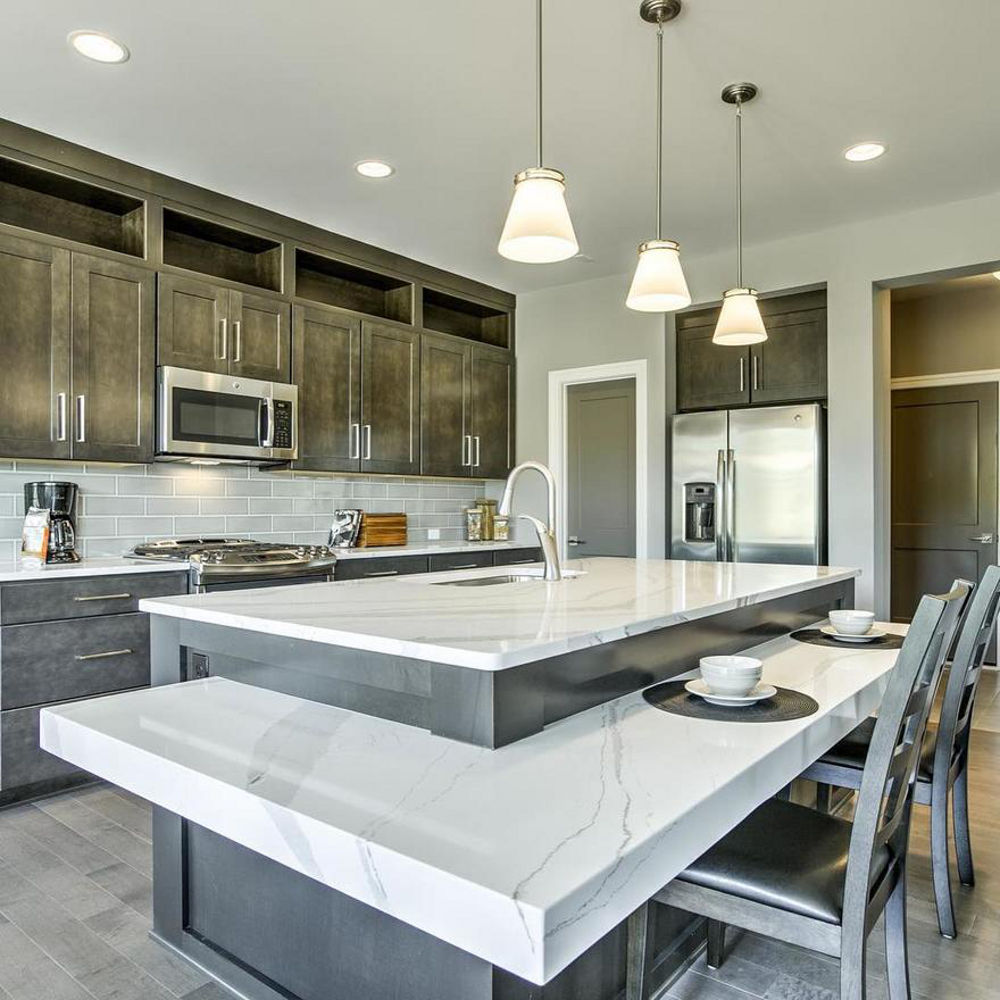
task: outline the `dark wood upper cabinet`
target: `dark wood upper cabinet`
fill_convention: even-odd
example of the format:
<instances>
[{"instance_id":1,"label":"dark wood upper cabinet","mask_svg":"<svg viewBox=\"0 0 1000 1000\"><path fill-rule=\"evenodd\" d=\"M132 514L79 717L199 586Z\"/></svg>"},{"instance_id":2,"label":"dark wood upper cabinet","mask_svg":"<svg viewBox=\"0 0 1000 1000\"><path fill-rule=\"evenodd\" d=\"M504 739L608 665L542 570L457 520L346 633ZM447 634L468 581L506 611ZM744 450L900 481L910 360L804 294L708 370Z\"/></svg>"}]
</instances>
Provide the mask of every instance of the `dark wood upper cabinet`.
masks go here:
<instances>
[{"instance_id":1,"label":"dark wood upper cabinet","mask_svg":"<svg viewBox=\"0 0 1000 1000\"><path fill-rule=\"evenodd\" d=\"M513 361L508 353L474 346L472 350L472 460L471 473L475 478L504 478L511 469L513 458L514 373Z\"/></svg>"},{"instance_id":2,"label":"dark wood upper cabinet","mask_svg":"<svg viewBox=\"0 0 1000 1000\"><path fill-rule=\"evenodd\" d=\"M0 366L0 454L11 457L69 459L70 455L69 402L70 382L70 255L68 251L0 234L0 343L3 357Z\"/></svg>"},{"instance_id":3,"label":"dark wood upper cabinet","mask_svg":"<svg viewBox=\"0 0 1000 1000\"><path fill-rule=\"evenodd\" d=\"M230 374L278 382L288 382L290 378L291 310L289 305L279 300L232 290L230 303L231 347Z\"/></svg>"},{"instance_id":4,"label":"dark wood upper cabinet","mask_svg":"<svg viewBox=\"0 0 1000 1000\"><path fill-rule=\"evenodd\" d=\"M299 459L293 464L297 468L330 471L358 472L360 467L361 322L335 310L297 304L294 308L292 348L292 381L299 387Z\"/></svg>"},{"instance_id":5,"label":"dark wood upper cabinet","mask_svg":"<svg viewBox=\"0 0 1000 1000\"><path fill-rule=\"evenodd\" d=\"M419 449L419 394L420 334L412 329L362 321L361 472L392 474L416 474L420 472Z\"/></svg>"},{"instance_id":6,"label":"dark wood upper cabinet","mask_svg":"<svg viewBox=\"0 0 1000 1000\"><path fill-rule=\"evenodd\" d=\"M754 404L793 402L825 398L827 394L827 318L825 308L764 316L768 332L767 340L751 348L751 399Z\"/></svg>"},{"instance_id":7,"label":"dark wood upper cabinet","mask_svg":"<svg viewBox=\"0 0 1000 1000\"><path fill-rule=\"evenodd\" d=\"M72 456L78 460L151 462L154 452L154 382L155 378L154 323L155 273L140 267L74 253L72 261Z\"/></svg>"},{"instance_id":8,"label":"dark wood upper cabinet","mask_svg":"<svg viewBox=\"0 0 1000 1000\"><path fill-rule=\"evenodd\" d=\"M718 346L712 342L715 323L706 326L703 319L697 324L688 322L689 317L683 315L677 317L676 348L677 409L681 411L745 406L750 403L749 356L747 348Z\"/></svg>"},{"instance_id":9,"label":"dark wood upper cabinet","mask_svg":"<svg viewBox=\"0 0 1000 1000\"><path fill-rule=\"evenodd\" d=\"M449 338L424 333L421 338L420 450L422 474L439 476L468 476L472 469L471 392L472 346Z\"/></svg>"},{"instance_id":10,"label":"dark wood upper cabinet","mask_svg":"<svg viewBox=\"0 0 1000 1000\"><path fill-rule=\"evenodd\" d=\"M168 274L159 274L157 341L157 364L225 374L229 373L228 334L230 290L204 281Z\"/></svg>"}]
</instances>

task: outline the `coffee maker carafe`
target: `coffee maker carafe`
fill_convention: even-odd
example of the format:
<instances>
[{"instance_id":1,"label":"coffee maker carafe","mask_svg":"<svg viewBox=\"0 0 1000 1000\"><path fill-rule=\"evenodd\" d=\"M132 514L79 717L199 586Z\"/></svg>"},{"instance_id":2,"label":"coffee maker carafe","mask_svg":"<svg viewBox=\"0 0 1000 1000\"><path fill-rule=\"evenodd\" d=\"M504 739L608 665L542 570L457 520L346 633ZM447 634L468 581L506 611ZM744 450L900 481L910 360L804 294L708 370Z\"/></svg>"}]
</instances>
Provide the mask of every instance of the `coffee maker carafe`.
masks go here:
<instances>
[{"instance_id":1,"label":"coffee maker carafe","mask_svg":"<svg viewBox=\"0 0 1000 1000\"><path fill-rule=\"evenodd\" d=\"M76 534L73 520L78 489L76 483L47 481L28 483L24 485L25 510L31 507L49 509L51 516L46 562L51 563L78 562L80 557L76 550Z\"/></svg>"}]
</instances>

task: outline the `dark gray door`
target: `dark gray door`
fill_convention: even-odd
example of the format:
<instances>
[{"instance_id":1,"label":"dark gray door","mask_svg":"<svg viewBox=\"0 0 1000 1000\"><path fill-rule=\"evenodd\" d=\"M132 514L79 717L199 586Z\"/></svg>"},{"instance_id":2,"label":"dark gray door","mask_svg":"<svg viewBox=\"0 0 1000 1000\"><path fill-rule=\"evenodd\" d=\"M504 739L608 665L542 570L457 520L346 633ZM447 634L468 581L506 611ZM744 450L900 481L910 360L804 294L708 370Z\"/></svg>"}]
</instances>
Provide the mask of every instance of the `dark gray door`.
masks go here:
<instances>
[{"instance_id":1,"label":"dark gray door","mask_svg":"<svg viewBox=\"0 0 1000 1000\"><path fill-rule=\"evenodd\" d=\"M145 462L152 461L154 444L154 383L155 375L154 320L155 274L140 267L74 253L72 261L72 334L73 458L100 461Z\"/></svg>"},{"instance_id":2,"label":"dark gray door","mask_svg":"<svg viewBox=\"0 0 1000 1000\"><path fill-rule=\"evenodd\" d=\"M230 374L276 382L290 382L290 364L290 305L272 298L238 291L231 291L229 317L231 328Z\"/></svg>"},{"instance_id":3,"label":"dark gray door","mask_svg":"<svg viewBox=\"0 0 1000 1000\"><path fill-rule=\"evenodd\" d=\"M419 470L419 371L420 335L412 329L362 321L362 361L361 472L399 474L417 474Z\"/></svg>"},{"instance_id":4,"label":"dark gray door","mask_svg":"<svg viewBox=\"0 0 1000 1000\"><path fill-rule=\"evenodd\" d=\"M474 345L472 349L472 476L486 478L505 478L510 470L513 460L513 418L514 370L510 353Z\"/></svg>"},{"instance_id":5,"label":"dark gray door","mask_svg":"<svg viewBox=\"0 0 1000 1000\"><path fill-rule=\"evenodd\" d=\"M568 513L567 540L573 556L636 556L635 480L636 472L635 435L635 380L629 378L596 383L570 386L568 392L567 446L568 450Z\"/></svg>"},{"instance_id":6,"label":"dark gray door","mask_svg":"<svg viewBox=\"0 0 1000 1000\"><path fill-rule=\"evenodd\" d=\"M297 304L294 309L292 356L292 380L299 388L299 458L294 465L299 468L332 471L358 472L360 468L361 322L332 309Z\"/></svg>"},{"instance_id":7,"label":"dark gray door","mask_svg":"<svg viewBox=\"0 0 1000 1000\"><path fill-rule=\"evenodd\" d=\"M998 389L995 383L892 391L892 455L891 616L894 621L909 622L922 594L945 592L957 576L978 582L987 564L996 562Z\"/></svg>"},{"instance_id":8,"label":"dark gray door","mask_svg":"<svg viewBox=\"0 0 1000 1000\"><path fill-rule=\"evenodd\" d=\"M751 401L755 404L772 404L825 398L827 394L827 337L826 308L766 316L765 321L768 334L768 340L751 347Z\"/></svg>"},{"instance_id":9,"label":"dark gray door","mask_svg":"<svg viewBox=\"0 0 1000 1000\"><path fill-rule=\"evenodd\" d=\"M230 343L229 316L231 290L206 282L169 274L160 274L158 289L157 359L159 364L224 374L229 373Z\"/></svg>"},{"instance_id":10,"label":"dark gray door","mask_svg":"<svg viewBox=\"0 0 1000 1000\"><path fill-rule=\"evenodd\" d=\"M69 458L71 449L68 417L70 370L70 252L7 236L0 236L0 343L3 347L3 362L0 366L0 454L10 457L47 458Z\"/></svg>"},{"instance_id":11,"label":"dark gray door","mask_svg":"<svg viewBox=\"0 0 1000 1000\"><path fill-rule=\"evenodd\" d=\"M420 442L421 470L425 475L446 476L470 476L474 456L470 415L471 403L471 346L449 338L422 334L420 368L421 376L420 410L421 438Z\"/></svg>"},{"instance_id":12,"label":"dark gray door","mask_svg":"<svg viewBox=\"0 0 1000 1000\"><path fill-rule=\"evenodd\" d=\"M746 405L750 402L749 353L747 347L727 347L714 344L712 340L717 312L711 315L711 323L705 326L703 317L698 325L687 326L683 317L677 318L676 355L677 405L679 411L722 408Z\"/></svg>"}]
</instances>

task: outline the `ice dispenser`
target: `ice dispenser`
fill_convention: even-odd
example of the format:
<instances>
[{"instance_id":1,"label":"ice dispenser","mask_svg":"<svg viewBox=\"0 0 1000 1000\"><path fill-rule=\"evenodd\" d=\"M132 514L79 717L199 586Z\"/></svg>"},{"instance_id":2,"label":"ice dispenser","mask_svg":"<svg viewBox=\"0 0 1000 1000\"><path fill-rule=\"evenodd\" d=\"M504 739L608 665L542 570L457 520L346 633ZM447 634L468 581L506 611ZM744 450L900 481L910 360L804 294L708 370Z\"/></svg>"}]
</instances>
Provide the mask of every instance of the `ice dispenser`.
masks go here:
<instances>
[{"instance_id":1,"label":"ice dispenser","mask_svg":"<svg viewBox=\"0 0 1000 1000\"><path fill-rule=\"evenodd\" d=\"M685 484L685 525L684 542L715 542L715 527L716 485L710 482L694 482Z\"/></svg>"}]
</instances>

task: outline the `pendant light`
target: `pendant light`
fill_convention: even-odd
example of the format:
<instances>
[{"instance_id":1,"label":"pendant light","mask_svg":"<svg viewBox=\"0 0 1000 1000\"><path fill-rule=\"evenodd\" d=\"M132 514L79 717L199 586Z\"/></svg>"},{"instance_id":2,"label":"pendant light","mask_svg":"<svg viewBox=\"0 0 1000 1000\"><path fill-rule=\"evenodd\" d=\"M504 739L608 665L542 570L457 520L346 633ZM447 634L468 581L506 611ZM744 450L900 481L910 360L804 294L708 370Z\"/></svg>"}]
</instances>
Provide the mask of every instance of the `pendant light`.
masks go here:
<instances>
[{"instance_id":1,"label":"pendant light","mask_svg":"<svg viewBox=\"0 0 1000 1000\"><path fill-rule=\"evenodd\" d=\"M721 313L713 337L713 343L729 346L744 346L767 340L767 333L759 310L757 290L744 286L742 259L742 105L757 96L758 88L752 83L737 83L725 87L722 93L723 102L736 105L737 195L737 286L725 291Z\"/></svg>"},{"instance_id":2,"label":"pendant light","mask_svg":"<svg viewBox=\"0 0 1000 1000\"><path fill-rule=\"evenodd\" d=\"M542 109L543 84L542 67L542 0L536 0L536 142L537 164L515 175L513 196L497 250L505 258L525 263L548 263L566 260L578 253L579 248L565 200L565 177L560 171L543 166L542 145L543 124Z\"/></svg>"},{"instance_id":3,"label":"pendant light","mask_svg":"<svg viewBox=\"0 0 1000 1000\"><path fill-rule=\"evenodd\" d=\"M640 17L645 21L657 25L656 176L656 238L639 243L637 265L626 300L627 307L637 311L650 312L670 312L690 305L691 298L680 262L679 245L676 241L662 238L662 141L663 119L663 24L676 18L682 8L681 0L643 0L640 6Z\"/></svg>"}]
</instances>

